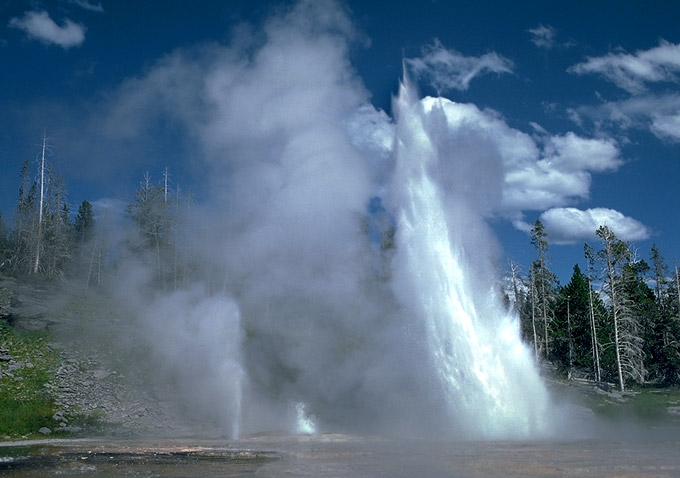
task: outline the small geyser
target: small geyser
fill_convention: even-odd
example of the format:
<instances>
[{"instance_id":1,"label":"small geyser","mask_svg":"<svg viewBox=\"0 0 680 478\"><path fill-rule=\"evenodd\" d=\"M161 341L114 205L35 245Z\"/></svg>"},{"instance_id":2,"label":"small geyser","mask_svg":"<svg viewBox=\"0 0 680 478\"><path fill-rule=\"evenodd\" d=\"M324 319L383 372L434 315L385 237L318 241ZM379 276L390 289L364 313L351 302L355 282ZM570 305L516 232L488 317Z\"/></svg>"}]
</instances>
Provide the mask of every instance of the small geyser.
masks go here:
<instances>
[{"instance_id":1,"label":"small geyser","mask_svg":"<svg viewBox=\"0 0 680 478\"><path fill-rule=\"evenodd\" d=\"M298 402L295 404L296 420L296 428L295 432L298 434L311 435L316 433L316 428L315 419L314 415L310 415L307 411L306 404L302 402Z\"/></svg>"}]
</instances>

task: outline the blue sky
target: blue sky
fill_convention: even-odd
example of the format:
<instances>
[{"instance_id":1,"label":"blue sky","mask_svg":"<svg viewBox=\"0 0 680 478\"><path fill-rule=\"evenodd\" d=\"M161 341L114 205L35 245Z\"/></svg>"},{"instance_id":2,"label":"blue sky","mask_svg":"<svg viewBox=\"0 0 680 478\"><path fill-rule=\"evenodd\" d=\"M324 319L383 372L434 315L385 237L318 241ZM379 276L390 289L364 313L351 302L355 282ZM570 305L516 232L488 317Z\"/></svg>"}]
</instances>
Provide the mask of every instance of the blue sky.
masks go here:
<instances>
[{"instance_id":1,"label":"blue sky","mask_svg":"<svg viewBox=\"0 0 680 478\"><path fill-rule=\"evenodd\" d=\"M344 11L340 23L323 26L347 39L347 54L337 59L355 73L350 83L365 93L368 102L353 124L356 143L379 149L390 129L391 98L397 91L404 61L423 95L442 95L459 105L456 110L474 134L466 138L468 148L492 148L502 156L502 202L487 214L507 255L527 266L534 254L525 231L539 216L547 226L554 269L565 284L574 265L583 262L583 242L596 243L593 230L602 222L635 245L644 259L655 242L670 265L680 257L677 183L680 173L680 31L677 27L680 9L676 2L516 2L438 2L321 2L321 8ZM206 188L218 188L211 160L220 136L212 105L206 98L210 82L256 56L263 42L272 42L274 18L291 19L292 2L236 1L152 2L101 0L21 1L11 0L0 3L0 209L6 219L15 207L21 163L36 157L44 128L50 140L50 160L65 179L73 211L84 198L97 203L129 201L146 170L158 181L167 165L177 183L207 197ZM242 111L265 106L263 90L277 84L270 71L269 82L255 83ZM287 68L315 68L297 61L303 51L281 46L282 76ZM290 114L304 114L303 107L293 106Z\"/></svg>"}]
</instances>

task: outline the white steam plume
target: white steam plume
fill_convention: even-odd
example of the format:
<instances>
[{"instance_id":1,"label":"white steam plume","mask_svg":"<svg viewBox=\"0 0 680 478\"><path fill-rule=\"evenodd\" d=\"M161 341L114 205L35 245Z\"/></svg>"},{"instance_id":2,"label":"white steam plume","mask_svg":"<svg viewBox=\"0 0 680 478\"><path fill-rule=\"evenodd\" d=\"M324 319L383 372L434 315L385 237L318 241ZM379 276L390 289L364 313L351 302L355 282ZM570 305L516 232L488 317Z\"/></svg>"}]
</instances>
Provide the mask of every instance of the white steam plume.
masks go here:
<instances>
[{"instance_id":1,"label":"white steam plume","mask_svg":"<svg viewBox=\"0 0 680 478\"><path fill-rule=\"evenodd\" d=\"M386 431L404 434L489 437L526 435L542 431L544 392L525 349L518 343L516 324L495 301L493 265L496 246L482 217L502 204L503 168L499 151L491 145L479 151L479 134L462 127L452 134L440 99L418 100L409 88L395 124L368 105L369 95L349 63L348 52L357 35L344 9L330 1L303 1L266 23L262 37L225 46L207 46L197 59L177 52L159 63L158 69L124 86L138 94L114 113L121 119L134 106L159 103L160 113L172 112L197 140L212 175L207 203L194 211L195 240L188 252L202 280L168 293L149 292L149 272L136 257L121 260L120 296L136 311L137 324L161 380L174 382L181 402L197 404L192 417L220 423L228 436L265 430L300 429L299 404L304 404L304 417L314 417L315 431ZM373 218L368 204L387 189L386 207L398 221L396 252L382 251L365 230ZM449 240L431 243L417 225L420 207L436 221ZM428 309L428 300L447 302L453 289L467 316L450 318L440 310ZM431 198L414 207L412 184L425 178L431 182ZM436 283L431 272L450 273L453 266L440 269L437 260L454 257L460 273ZM438 350L448 354L444 367L460 366L458 373L443 373ZM360 123L376 126L364 139L355 137ZM440 296L428 297L422 288L427 284L442 288ZM131 122L125 136L137 135L144 127ZM415 162L422 153L433 155L421 167ZM453 389L443 384L453 377L460 385ZM396 146L390 155L390 135Z\"/></svg>"}]
</instances>

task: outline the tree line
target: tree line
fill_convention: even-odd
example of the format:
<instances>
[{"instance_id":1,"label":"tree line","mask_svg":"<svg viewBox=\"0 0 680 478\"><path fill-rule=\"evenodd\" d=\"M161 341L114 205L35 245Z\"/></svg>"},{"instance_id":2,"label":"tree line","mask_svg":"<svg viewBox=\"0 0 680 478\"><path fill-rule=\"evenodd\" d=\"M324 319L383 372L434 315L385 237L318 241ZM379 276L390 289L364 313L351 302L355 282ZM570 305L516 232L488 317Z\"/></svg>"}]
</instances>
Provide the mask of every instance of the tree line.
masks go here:
<instances>
[{"instance_id":1,"label":"tree line","mask_svg":"<svg viewBox=\"0 0 680 478\"><path fill-rule=\"evenodd\" d=\"M576 264L569 282L562 287L549 266L549 247L548 236L542 223L537 220L530 232L531 241L537 256L531 264L527 276L522 278L517 265L511 265L511 276L513 304L520 318L522 337L531 348L537 359L551 364L568 377L581 377L600 382L614 383L622 391L632 384L677 385L680 381L680 277L677 264L672 272L656 246L652 247L649 262L639 257L631 245L617 237L608 226L600 226L596 232L599 243L595 246L584 244L585 272Z\"/></svg>"},{"instance_id":2,"label":"tree line","mask_svg":"<svg viewBox=\"0 0 680 478\"><path fill-rule=\"evenodd\" d=\"M81 202L76 215L72 217L64 182L47 158L48 147L44 137L36 167L28 161L24 162L20 172L20 184L11 227L5 223L0 212L0 273L25 278L40 278L53 279L61 277L83 280L86 288L102 283L108 272L112 275L123 260L128 259L143 263L153 272L151 280L154 286L162 288L178 288L195 268L190 267L185 244L189 236L187 221L190 213L191 194L182 194L178 186L172 187L169 171L165 170L160 183L153 183L147 172L125 212L130 223L124 232L124 245L109 243L105 233L98 232L92 203L86 199Z\"/></svg>"},{"instance_id":3,"label":"tree line","mask_svg":"<svg viewBox=\"0 0 680 478\"><path fill-rule=\"evenodd\" d=\"M537 257L522 275L518 264L512 264L509 297L520 319L521 335L538 360L551 364L568 377L580 377L614 384L622 390L633 384L654 384L675 385L680 383L680 275L677 264L671 272L656 246L652 247L648 262L638 257L631 245L620 239L605 225L597 229L598 244L584 246L585 271L575 264L570 281L563 287L550 269L548 236L542 223L537 220L529 235ZM36 168L26 161L21 169L17 203L11 228L4 223L0 213L0 273L40 278L72 277L82 280L87 288L101 284L105 277L114 275L117 265L128 260L143 264L151 274L151 285L161 289L175 289L198 278L205 280L210 267L203 267L190 257L188 243L197 232L189 224L192 208L192 197L173 184L167 169L156 183L145 174L125 212L131 226L125 231L124 246L109 244L106 234L98 233L92 204L86 200L81 202L76 215L72 218L64 182L47 159L48 148L44 137ZM376 280L389 280L389 262L394 245L394 225L381 207L377 213L368 213L362 225L367 235L379 233L383 267Z\"/></svg>"},{"instance_id":4,"label":"tree line","mask_svg":"<svg viewBox=\"0 0 680 478\"><path fill-rule=\"evenodd\" d=\"M91 203L85 200L80 205L77 216L72 221L68 200L68 196L62 177L54 169L47 157L49 149L44 135L38 159L37 172L33 172L29 161L24 162L20 174L20 185L11 229L7 226L0 215L0 271L20 276L30 276L54 278L63 273L68 265L75 263L74 258L81 260L94 234L94 215Z\"/></svg>"}]
</instances>

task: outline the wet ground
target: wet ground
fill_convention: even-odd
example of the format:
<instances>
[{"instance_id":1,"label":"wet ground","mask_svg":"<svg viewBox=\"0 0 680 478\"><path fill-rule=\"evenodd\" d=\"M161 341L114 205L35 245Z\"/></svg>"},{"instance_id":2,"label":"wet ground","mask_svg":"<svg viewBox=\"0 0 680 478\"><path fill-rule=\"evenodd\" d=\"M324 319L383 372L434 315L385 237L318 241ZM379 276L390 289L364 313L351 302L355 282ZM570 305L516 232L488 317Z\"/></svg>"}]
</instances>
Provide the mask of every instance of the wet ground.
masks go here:
<instances>
[{"instance_id":1,"label":"wet ground","mask_svg":"<svg viewBox=\"0 0 680 478\"><path fill-rule=\"evenodd\" d=\"M0 475L15 478L66 476L97 477L180 477L191 476L214 477L282 477L287 476L310 477L608 477L680 477L680 439L609 440L524 442L459 442L401 441L355 437L334 434L311 436L261 436L235 441L181 439L177 440L48 440L0 444Z\"/></svg>"}]
</instances>

